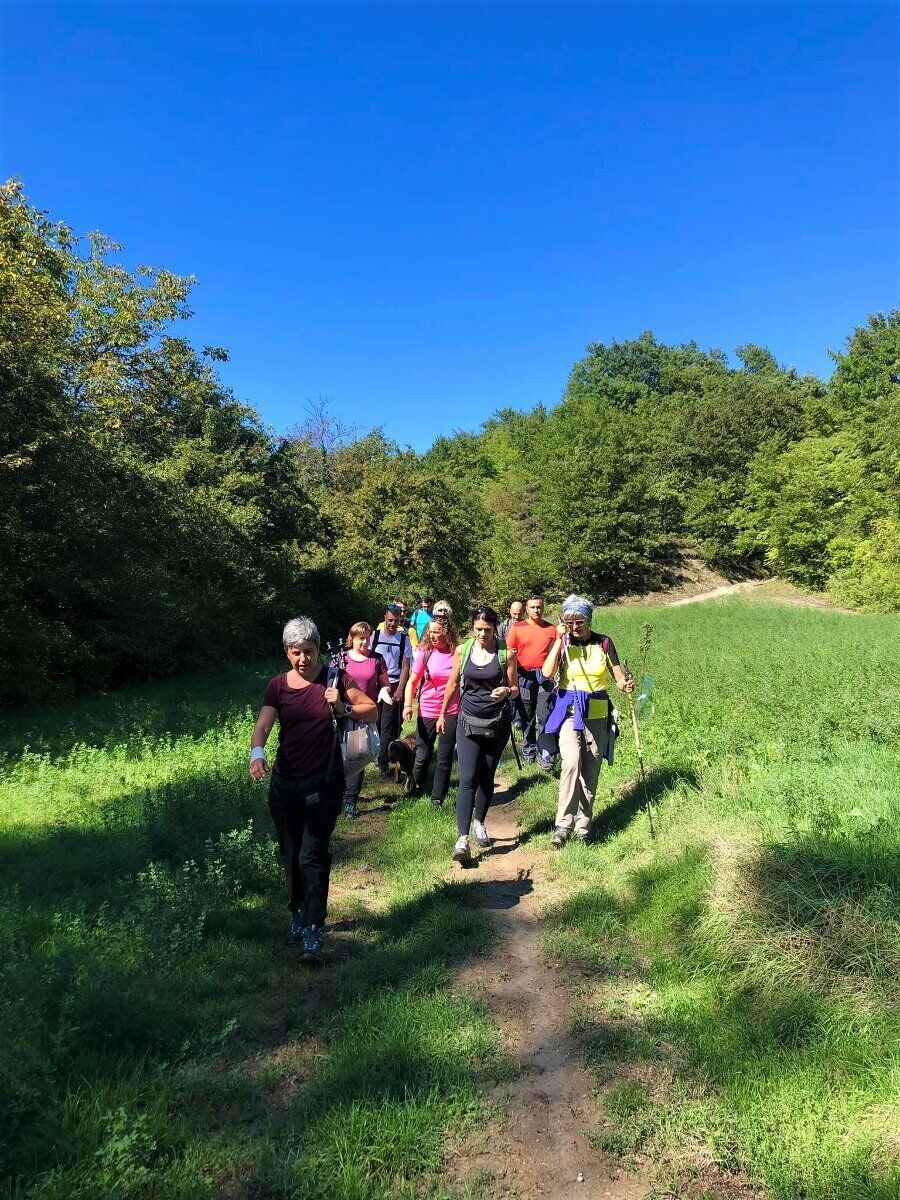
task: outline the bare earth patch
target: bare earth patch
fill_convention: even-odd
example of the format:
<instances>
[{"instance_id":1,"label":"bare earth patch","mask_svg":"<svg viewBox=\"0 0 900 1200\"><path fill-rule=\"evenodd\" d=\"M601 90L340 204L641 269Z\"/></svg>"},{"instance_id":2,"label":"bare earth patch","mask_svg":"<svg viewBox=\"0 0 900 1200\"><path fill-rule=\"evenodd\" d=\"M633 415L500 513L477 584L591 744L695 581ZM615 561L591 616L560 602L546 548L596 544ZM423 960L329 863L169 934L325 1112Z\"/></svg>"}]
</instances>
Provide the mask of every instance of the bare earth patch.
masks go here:
<instances>
[{"instance_id":1,"label":"bare earth patch","mask_svg":"<svg viewBox=\"0 0 900 1200\"><path fill-rule=\"evenodd\" d=\"M581 1064L578 1039L571 1031L574 1002L570 991L543 959L540 949L540 910L534 891L537 863L533 852L519 845L517 824L511 812L495 807L488 816L495 849L481 856L467 875L479 904L487 910L503 934L502 942L490 955L466 965L458 974L458 985L489 1008L519 1069L514 1079L498 1084L492 1097L499 1112L495 1123L478 1135L450 1148L447 1157L448 1174L463 1193L489 1200L515 1196L516 1200L635 1200L649 1195L649 1183L623 1171L614 1158L592 1147L587 1139L601 1119L592 1080ZM498 783L499 803L506 785Z\"/></svg>"}]
</instances>

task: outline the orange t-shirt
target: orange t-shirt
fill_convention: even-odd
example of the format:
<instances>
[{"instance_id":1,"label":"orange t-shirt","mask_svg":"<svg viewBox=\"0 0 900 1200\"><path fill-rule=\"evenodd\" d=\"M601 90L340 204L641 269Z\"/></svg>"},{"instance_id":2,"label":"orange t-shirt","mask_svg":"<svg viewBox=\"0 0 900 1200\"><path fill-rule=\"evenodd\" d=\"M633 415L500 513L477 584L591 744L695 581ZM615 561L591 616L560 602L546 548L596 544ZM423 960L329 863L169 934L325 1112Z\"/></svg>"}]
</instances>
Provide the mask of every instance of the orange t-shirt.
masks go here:
<instances>
[{"instance_id":1,"label":"orange t-shirt","mask_svg":"<svg viewBox=\"0 0 900 1200\"><path fill-rule=\"evenodd\" d=\"M509 648L517 651L517 666L531 671L541 669L551 647L558 636L556 627L542 619L538 624L532 624L526 620L522 620L511 627L506 640Z\"/></svg>"}]
</instances>

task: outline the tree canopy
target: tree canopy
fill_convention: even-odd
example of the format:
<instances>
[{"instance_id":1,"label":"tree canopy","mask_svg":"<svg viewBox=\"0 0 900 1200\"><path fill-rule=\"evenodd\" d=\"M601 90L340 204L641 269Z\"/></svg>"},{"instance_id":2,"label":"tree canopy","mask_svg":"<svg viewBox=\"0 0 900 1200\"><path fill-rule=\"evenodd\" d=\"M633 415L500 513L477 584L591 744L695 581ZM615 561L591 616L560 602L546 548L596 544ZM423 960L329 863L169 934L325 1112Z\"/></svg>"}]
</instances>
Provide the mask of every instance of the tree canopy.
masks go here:
<instances>
[{"instance_id":1,"label":"tree canopy","mask_svg":"<svg viewBox=\"0 0 900 1200\"><path fill-rule=\"evenodd\" d=\"M190 319L191 279L151 267L124 268L117 244L96 232L84 240L32 207L15 181L0 188L0 495L6 519L0 530L0 660L5 700L33 695L36 684L99 686L141 674L168 673L214 653L239 656L273 646L283 620L304 608L315 612L332 638L395 595L442 594L461 607L476 598L500 605L535 588L558 594L574 588L602 598L654 586L663 578L673 542L691 541L708 561L726 572L775 571L804 586L829 589L840 602L880 611L900 611L900 313L875 314L851 333L827 383L779 365L766 347L738 346L733 363L721 349L665 345L647 331L631 341L594 342L570 372L562 400L554 406L496 412L476 431L446 432L422 455L394 444L381 432L343 429L320 399L289 435L277 436L220 382L216 367L228 354L218 347L195 348L177 329Z\"/></svg>"}]
</instances>

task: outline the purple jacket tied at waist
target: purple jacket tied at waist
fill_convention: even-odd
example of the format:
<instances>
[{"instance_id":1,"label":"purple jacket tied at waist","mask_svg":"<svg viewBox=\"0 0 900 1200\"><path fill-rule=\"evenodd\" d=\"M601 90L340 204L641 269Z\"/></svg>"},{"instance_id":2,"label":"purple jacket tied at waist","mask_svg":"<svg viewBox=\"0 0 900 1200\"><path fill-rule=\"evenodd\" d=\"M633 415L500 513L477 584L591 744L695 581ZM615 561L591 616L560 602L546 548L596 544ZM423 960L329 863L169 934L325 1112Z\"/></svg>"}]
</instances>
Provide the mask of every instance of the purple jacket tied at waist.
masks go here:
<instances>
[{"instance_id":1,"label":"purple jacket tied at waist","mask_svg":"<svg viewBox=\"0 0 900 1200\"><path fill-rule=\"evenodd\" d=\"M583 731L589 708L589 701L597 699L609 699L607 691L603 690L590 693L575 689L557 690L553 707L544 726L544 732L550 734L558 733L571 708L573 719L573 728L577 731Z\"/></svg>"}]
</instances>

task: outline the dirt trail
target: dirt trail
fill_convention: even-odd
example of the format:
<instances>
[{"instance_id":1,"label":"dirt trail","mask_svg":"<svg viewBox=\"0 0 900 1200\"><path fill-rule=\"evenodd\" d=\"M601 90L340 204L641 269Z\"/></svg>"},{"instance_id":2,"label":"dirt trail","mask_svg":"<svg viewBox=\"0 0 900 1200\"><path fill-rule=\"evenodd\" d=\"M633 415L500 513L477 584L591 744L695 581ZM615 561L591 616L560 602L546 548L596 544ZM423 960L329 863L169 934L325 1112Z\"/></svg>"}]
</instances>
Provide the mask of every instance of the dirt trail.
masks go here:
<instances>
[{"instance_id":1,"label":"dirt trail","mask_svg":"<svg viewBox=\"0 0 900 1200\"><path fill-rule=\"evenodd\" d=\"M730 595L743 593L758 587L766 581L762 580L751 580L734 584L724 585L700 594L688 596L676 600L664 601L666 606L676 607L709 600Z\"/></svg>"},{"instance_id":2,"label":"dirt trail","mask_svg":"<svg viewBox=\"0 0 900 1200\"><path fill-rule=\"evenodd\" d=\"M598 1107L589 1075L579 1062L579 1043L569 1030L573 1009L572 994L542 957L540 949L540 869L527 847L520 846L516 818L507 806L490 810L487 825L496 845L462 876L476 889L479 903L488 911L502 933L502 941L489 955L474 961L459 973L459 984L491 1010L520 1069L516 1079L498 1085L493 1096L505 1115L501 1123L451 1151L449 1169L457 1184L482 1200L539 1200L637 1200L649 1194L649 1185L622 1172L615 1160L590 1147L585 1134L598 1127ZM502 804L507 785L498 782L497 803Z\"/></svg>"}]
</instances>

